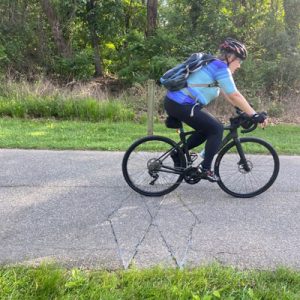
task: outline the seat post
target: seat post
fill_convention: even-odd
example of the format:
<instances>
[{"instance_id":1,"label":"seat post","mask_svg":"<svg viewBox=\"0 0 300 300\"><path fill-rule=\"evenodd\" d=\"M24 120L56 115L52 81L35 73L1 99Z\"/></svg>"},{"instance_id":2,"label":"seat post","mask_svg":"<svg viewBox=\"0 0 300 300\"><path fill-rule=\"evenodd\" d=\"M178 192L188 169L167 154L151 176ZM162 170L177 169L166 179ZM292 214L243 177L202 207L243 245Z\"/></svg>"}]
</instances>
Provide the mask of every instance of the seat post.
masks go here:
<instances>
[{"instance_id":1,"label":"seat post","mask_svg":"<svg viewBox=\"0 0 300 300\"><path fill-rule=\"evenodd\" d=\"M189 151L187 147L186 139L186 135L184 130L183 127L180 127L179 129L179 133L180 139L183 145L182 148L183 151L186 156L188 163L189 164L193 163L191 162L191 158L189 154Z\"/></svg>"},{"instance_id":2,"label":"seat post","mask_svg":"<svg viewBox=\"0 0 300 300\"><path fill-rule=\"evenodd\" d=\"M181 127L178 129L179 133L180 139L184 145L186 142L186 138L185 133L183 127Z\"/></svg>"}]
</instances>

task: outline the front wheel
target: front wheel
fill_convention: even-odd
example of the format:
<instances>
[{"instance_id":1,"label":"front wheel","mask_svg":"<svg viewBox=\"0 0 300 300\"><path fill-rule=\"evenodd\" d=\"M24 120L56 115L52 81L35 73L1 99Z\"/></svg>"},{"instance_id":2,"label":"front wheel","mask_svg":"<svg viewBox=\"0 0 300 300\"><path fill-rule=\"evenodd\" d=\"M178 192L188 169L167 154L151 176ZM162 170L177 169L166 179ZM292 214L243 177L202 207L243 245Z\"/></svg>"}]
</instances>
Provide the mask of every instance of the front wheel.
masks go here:
<instances>
[{"instance_id":1,"label":"front wheel","mask_svg":"<svg viewBox=\"0 0 300 300\"><path fill-rule=\"evenodd\" d=\"M264 192L273 184L277 177L279 170L279 158L272 146L263 140L249 137L250 138L242 138L239 140L246 159L243 160L237 149L236 143L234 141L225 146L220 152L217 157L215 165L215 174L220 177L220 181L218 183L222 190L235 197L244 198L248 198L256 196Z\"/></svg>"},{"instance_id":2,"label":"front wheel","mask_svg":"<svg viewBox=\"0 0 300 300\"><path fill-rule=\"evenodd\" d=\"M182 150L177 145L175 142L168 138L160 136L149 136L138 140L129 147L124 156L122 164L122 169L124 178L130 187L137 192L146 196L162 196L172 191L179 186L183 179L183 171L186 165L185 157ZM176 152L177 154L175 160L171 157Z\"/></svg>"}]
</instances>

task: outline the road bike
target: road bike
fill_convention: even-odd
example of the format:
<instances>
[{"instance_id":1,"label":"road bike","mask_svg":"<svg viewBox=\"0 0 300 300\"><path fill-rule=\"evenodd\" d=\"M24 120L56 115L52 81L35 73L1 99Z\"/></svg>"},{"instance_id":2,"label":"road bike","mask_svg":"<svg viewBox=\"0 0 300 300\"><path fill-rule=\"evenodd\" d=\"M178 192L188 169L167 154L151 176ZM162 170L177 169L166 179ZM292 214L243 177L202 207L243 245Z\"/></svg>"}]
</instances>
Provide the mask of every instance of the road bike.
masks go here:
<instances>
[{"instance_id":1,"label":"road bike","mask_svg":"<svg viewBox=\"0 0 300 300\"><path fill-rule=\"evenodd\" d=\"M123 175L127 183L132 189L141 194L147 196L161 196L169 193L174 190L184 181L189 184L195 184L199 182L203 179L203 175L199 169L199 163L195 165L198 155L192 152L187 149L186 138L196 131L185 131L182 122L176 119L168 117L166 123L167 128L176 128L179 134L180 141L176 142L168 137L160 136L146 136L134 142L125 153L122 163L122 169ZM214 172L220 179L217 183L221 189L232 196L242 198L248 198L256 196L264 192L271 187L278 175L280 163L277 153L270 143L256 137L239 137L240 133L245 134L253 131L258 127L251 118L237 108L236 115L231 118L229 125L225 125L224 130L229 132L223 139L214 163ZM174 154L177 154L177 161L174 160Z\"/></svg>"}]
</instances>

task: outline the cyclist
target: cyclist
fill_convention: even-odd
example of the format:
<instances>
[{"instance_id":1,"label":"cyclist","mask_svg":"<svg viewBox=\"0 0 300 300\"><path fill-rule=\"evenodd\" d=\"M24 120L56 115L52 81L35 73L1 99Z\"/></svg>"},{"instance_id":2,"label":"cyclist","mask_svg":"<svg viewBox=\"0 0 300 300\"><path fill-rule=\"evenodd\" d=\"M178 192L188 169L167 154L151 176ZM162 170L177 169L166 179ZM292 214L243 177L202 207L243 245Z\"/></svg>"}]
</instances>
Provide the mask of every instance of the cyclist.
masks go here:
<instances>
[{"instance_id":1,"label":"cyclist","mask_svg":"<svg viewBox=\"0 0 300 300\"><path fill-rule=\"evenodd\" d=\"M206 140L205 151L205 157L199 167L204 179L214 182L220 180L211 169L213 158L217 152L221 143L223 134L223 124L208 112L202 108L216 98L221 92L225 99L229 101L234 106L239 108L253 118L253 122L262 123L264 127L268 124L265 113L257 113L249 104L243 95L237 89L232 76L242 63L247 57L247 51L244 44L232 38L227 38L219 47L220 52L217 58L194 73L190 74L187 80L188 86L178 91L168 91L164 103L165 111L171 116L187 124L197 131L188 138L187 145L189 150L201 144ZM181 164L177 154L172 152L172 156L175 166ZM189 84L213 84L213 87L204 86L202 87L190 87Z\"/></svg>"}]
</instances>

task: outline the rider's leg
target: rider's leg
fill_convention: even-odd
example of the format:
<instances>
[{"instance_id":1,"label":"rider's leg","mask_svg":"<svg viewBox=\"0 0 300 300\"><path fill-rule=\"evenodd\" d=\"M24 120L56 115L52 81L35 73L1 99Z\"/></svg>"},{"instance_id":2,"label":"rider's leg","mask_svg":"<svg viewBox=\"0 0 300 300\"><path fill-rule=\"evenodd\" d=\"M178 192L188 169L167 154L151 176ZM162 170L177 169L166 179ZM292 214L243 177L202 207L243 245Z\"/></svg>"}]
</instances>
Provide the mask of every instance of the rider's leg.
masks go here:
<instances>
[{"instance_id":1,"label":"rider's leg","mask_svg":"<svg viewBox=\"0 0 300 300\"><path fill-rule=\"evenodd\" d=\"M166 97L164 103L165 109L169 115L178 119L184 122L185 122L185 120L190 118L190 116L191 110L193 105L185 105L179 104L174 101L173 101ZM200 145L204 142L206 141L207 137L205 133L203 132L195 132L188 137L186 142L188 150L192 149Z\"/></svg>"},{"instance_id":2,"label":"rider's leg","mask_svg":"<svg viewBox=\"0 0 300 300\"><path fill-rule=\"evenodd\" d=\"M192 105L182 105L166 98L165 103L165 108L168 114L182 121L198 131L203 132L206 136L199 140L200 145L204 138L208 139L207 140L205 148L205 158L202 163L203 169L210 170L214 155L216 154L218 150L222 140L223 132L223 125L212 115L206 111L204 111L198 106L194 107L194 114L191 118L191 113ZM193 138L192 135L188 149L191 146L195 147L196 132Z\"/></svg>"},{"instance_id":3,"label":"rider's leg","mask_svg":"<svg viewBox=\"0 0 300 300\"><path fill-rule=\"evenodd\" d=\"M191 120L187 120L187 124L196 129L204 132L206 136L205 155L204 161L202 163L202 167L207 170L210 170L213 159L219 148L222 140L223 132L223 125L212 115L206 111L195 108L194 113L194 117L191 118Z\"/></svg>"},{"instance_id":4,"label":"rider's leg","mask_svg":"<svg viewBox=\"0 0 300 300\"><path fill-rule=\"evenodd\" d=\"M189 150L194 148L200 145L206 141L207 139L207 137L205 133L203 132L195 132L188 137L187 142L187 146Z\"/></svg>"}]
</instances>

